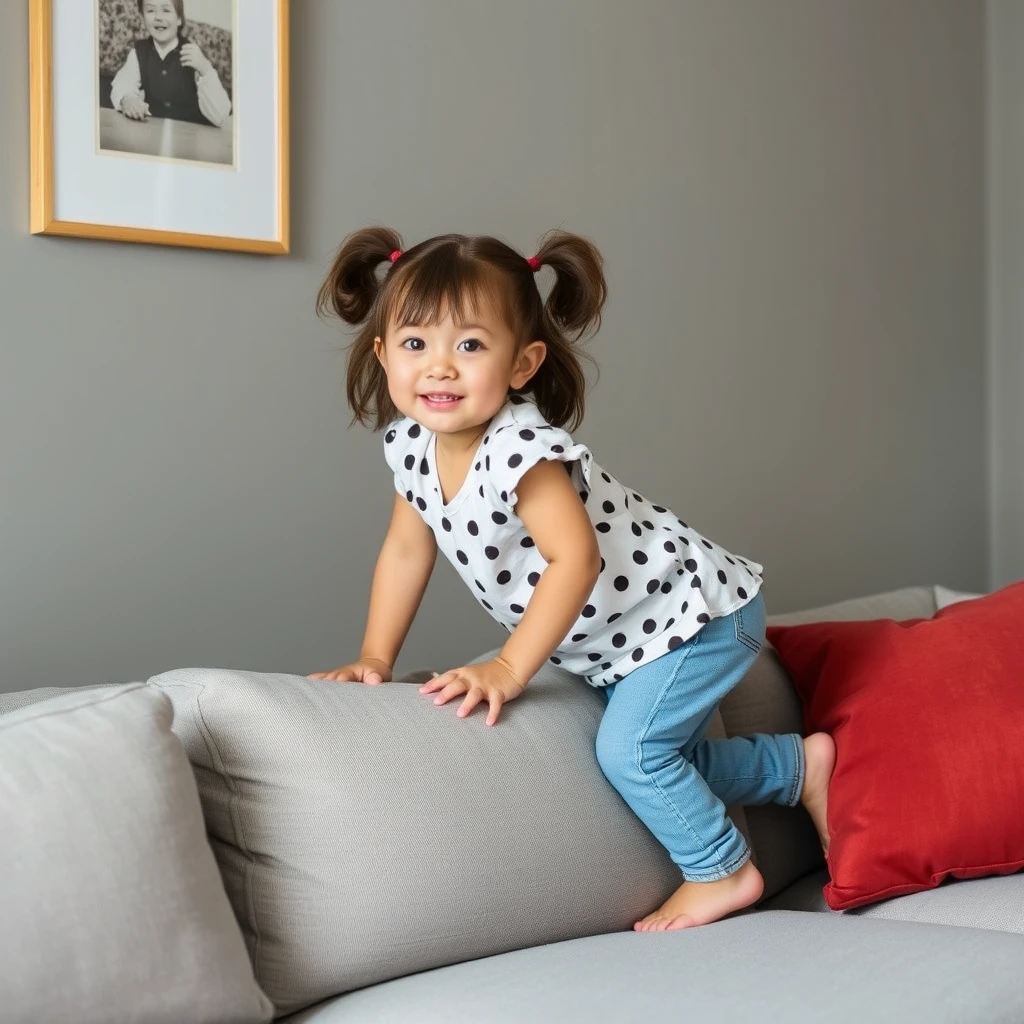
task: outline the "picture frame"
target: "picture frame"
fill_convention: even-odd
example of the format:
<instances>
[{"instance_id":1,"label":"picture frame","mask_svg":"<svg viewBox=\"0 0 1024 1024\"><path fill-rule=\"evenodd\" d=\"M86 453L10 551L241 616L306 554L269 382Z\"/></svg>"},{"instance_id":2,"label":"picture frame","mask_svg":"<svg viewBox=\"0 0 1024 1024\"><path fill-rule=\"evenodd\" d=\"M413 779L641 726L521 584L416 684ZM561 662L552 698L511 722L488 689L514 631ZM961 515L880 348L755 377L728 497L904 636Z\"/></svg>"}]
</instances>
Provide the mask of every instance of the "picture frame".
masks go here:
<instances>
[{"instance_id":1,"label":"picture frame","mask_svg":"<svg viewBox=\"0 0 1024 1024\"><path fill-rule=\"evenodd\" d=\"M30 29L31 233L281 255L289 251L289 181L288 34L289 0L28 0Z\"/></svg>"}]
</instances>

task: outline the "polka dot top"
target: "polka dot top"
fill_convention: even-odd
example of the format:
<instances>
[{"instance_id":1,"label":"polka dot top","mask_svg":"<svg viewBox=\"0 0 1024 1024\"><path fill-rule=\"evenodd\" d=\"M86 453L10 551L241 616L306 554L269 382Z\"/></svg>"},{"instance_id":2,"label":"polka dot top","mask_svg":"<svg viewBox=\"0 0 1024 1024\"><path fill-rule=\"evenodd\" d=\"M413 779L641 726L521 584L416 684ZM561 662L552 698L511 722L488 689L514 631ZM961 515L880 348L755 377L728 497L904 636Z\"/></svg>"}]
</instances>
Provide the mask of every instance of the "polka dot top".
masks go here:
<instances>
[{"instance_id":1,"label":"polka dot top","mask_svg":"<svg viewBox=\"0 0 1024 1024\"><path fill-rule=\"evenodd\" d=\"M762 582L762 566L731 554L702 536L666 508L623 486L595 462L589 449L545 421L534 404L517 396L507 403L490 424L460 491L444 505L435 462L435 436L409 417L389 424L384 436L385 457L394 474L396 490L417 509L434 534L438 546L491 617L511 631L516 627L547 564L515 513L517 483L538 461L557 460L571 464L571 477L594 526L602 557L600 576L582 612L550 660L598 687L619 681L631 671L663 655L696 634L710 619L730 614L756 596Z\"/></svg>"}]
</instances>

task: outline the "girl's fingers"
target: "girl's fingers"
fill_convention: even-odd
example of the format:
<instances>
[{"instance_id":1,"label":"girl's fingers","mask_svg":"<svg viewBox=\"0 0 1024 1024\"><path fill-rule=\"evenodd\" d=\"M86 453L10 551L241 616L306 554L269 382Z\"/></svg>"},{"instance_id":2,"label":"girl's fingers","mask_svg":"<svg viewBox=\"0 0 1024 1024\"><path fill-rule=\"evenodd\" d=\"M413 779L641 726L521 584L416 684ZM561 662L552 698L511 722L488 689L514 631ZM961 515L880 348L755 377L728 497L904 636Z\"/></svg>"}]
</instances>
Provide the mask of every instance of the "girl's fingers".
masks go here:
<instances>
[{"instance_id":1,"label":"girl's fingers","mask_svg":"<svg viewBox=\"0 0 1024 1024\"><path fill-rule=\"evenodd\" d=\"M497 722L503 702L503 696L499 693L494 693L489 699L490 709L485 723L489 726L493 726Z\"/></svg>"},{"instance_id":2,"label":"girl's fingers","mask_svg":"<svg viewBox=\"0 0 1024 1024\"><path fill-rule=\"evenodd\" d=\"M453 698L469 690L469 685L461 679L457 678L442 689L434 698L434 705L441 705L446 703Z\"/></svg>"},{"instance_id":3,"label":"girl's fingers","mask_svg":"<svg viewBox=\"0 0 1024 1024\"><path fill-rule=\"evenodd\" d=\"M480 689L474 688L469 690L468 694L459 707L457 713L458 717L465 717L483 700L485 695Z\"/></svg>"},{"instance_id":4,"label":"girl's fingers","mask_svg":"<svg viewBox=\"0 0 1024 1024\"><path fill-rule=\"evenodd\" d=\"M419 688L419 692L426 694L430 693L442 688L455 678L455 672L447 672L443 674L435 674L433 678Z\"/></svg>"}]
</instances>

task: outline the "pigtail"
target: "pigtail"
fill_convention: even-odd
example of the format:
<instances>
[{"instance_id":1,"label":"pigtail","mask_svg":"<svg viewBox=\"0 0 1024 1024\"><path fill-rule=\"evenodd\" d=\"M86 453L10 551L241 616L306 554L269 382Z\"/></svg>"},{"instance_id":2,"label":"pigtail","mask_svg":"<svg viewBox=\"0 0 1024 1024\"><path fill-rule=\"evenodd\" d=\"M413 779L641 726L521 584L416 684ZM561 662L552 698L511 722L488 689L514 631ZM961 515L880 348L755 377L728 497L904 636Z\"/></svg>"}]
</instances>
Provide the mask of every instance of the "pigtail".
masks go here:
<instances>
[{"instance_id":1,"label":"pigtail","mask_svg":"<svg viewBox=\"0 0 1024 1024\"><path fill-rule=\"evenodd\" d=\"M389 260L392 253L401 249L401 238L394 230L383 227L370 227L354 232L344 241L318 294L316 305L317 312L321 317L333 314L352 325L362 324L370 314L381 287L376 271L380 264Z\"/></svg>"},{"instance_id":2,"label":"pigtail","mask_svg":"<svg viewBox=\"0 0 1024 1024\"><path fill-rule=\"evenodd\" d=\"M544 306L545 313L571 341L578 341L597 330L600 325L602 308L607 297L607 288L603 272L603 259L594 244L578 235L558 230L547 233L535 255L541 266L549 266L555 271L556 281Z\"/></svg>"}]
</instances>

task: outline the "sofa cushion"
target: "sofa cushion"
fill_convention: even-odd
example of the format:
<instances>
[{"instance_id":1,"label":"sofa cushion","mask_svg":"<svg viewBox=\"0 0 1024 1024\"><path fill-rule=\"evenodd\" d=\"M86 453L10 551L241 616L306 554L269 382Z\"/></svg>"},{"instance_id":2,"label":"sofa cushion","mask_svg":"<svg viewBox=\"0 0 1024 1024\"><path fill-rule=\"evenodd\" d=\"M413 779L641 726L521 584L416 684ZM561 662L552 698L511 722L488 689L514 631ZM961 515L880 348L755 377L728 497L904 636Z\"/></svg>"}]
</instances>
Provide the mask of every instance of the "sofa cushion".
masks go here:
<instances>
[{"instance_id":1,"label":"sofa cushion","mask_svg":"<svg viewBox=\"0 0 1024 1024\"><path fill-rule=\"evenodd\" d=\"M583 935L626 929L664 900L681 882L671 859L603 778L593 750L604 697L563 671L549 666L489 729L480 714L457 719L455 704L437 707L413 685L396 683L373 687L311 680L303 677L200 669L168 672L150 681L173 700L176 728L193 764L214 851L246 938L259 982L281 1011L300 1008L334 994L444 964Z\"/></svg>"},{"instance_id":2,"label":"sofa cushion","mask_svg":"<svg viewBox=\"0 0 1024 1024\"><path fill-rule=\"evenodd\" d=\"M704 1020L709 1022L782 1021L791 1024L914 1024L988 1024L1024 1020L1024 990L1018 980L1024 953L1024 937L993 932L822 915L759 912L684 931L603 935L516 952L431 971L354 992L288 1018L283 1024L420 1024L561 1024L568 1021L608 1024L627 1022Z\"/></svg>"},{"instance_id":3,"label":"sofa cushion","mask_svg":"<svg viewBox=\"0 0 1024 1024\"><path fill-rule=\"evenodd\" d=\"M171 730L172 705L161 692L136 684L69 694L0 716L0 815L4 836L0 850L0 1016L4 1021L88 1024L116 1024L123 1021L181 1021L232 1024L269 1021L274 1010L257 985L205 834L195 782L180 742Z\"/></svg>"},{"instance_id":4,"label":"sofa cushion","mask_svg":"<svg viewBox=\"0 0 1024 1024\"><path fill-rule=\"evenodd\" d=\"M828 820L832 839L828 858L831 880L824 893L830 908L841 909L936 886L948 877L966 878L1011 873L1024 867L1024 744L1024 582L979 599L949 605L930 620L825 623L769 628L769 636L803 696L807 731L822 729L834 735L838 755L829 794Z\"/></svg>"}]
</instances>

